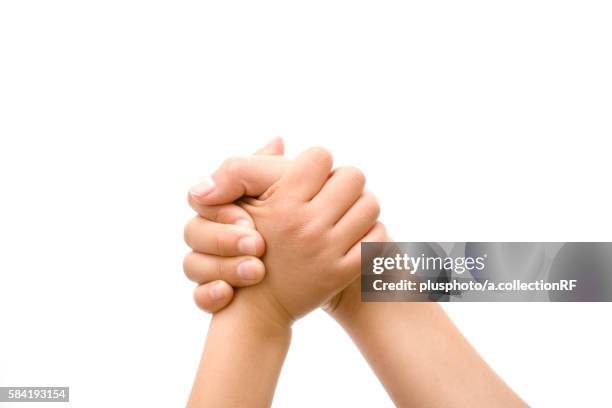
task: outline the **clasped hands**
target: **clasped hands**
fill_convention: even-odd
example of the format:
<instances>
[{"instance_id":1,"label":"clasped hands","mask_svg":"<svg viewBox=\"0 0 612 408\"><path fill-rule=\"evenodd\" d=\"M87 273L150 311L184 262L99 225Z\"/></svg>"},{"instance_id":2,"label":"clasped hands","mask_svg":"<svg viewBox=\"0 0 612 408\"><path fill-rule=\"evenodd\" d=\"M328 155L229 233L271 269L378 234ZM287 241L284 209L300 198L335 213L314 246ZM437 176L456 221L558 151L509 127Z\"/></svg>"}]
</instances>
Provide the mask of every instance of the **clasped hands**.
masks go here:
<instances>
[{"instance_id":1,"label":"clasped hands","mask_svg":"<svg viewBox=\"0 0 612 408\"><path fill-rule=\"evenodd\" d=\"M185 240L193 251L184 258L184 271L189 278L199 284L195 292L195 301L204 311L217 312L229 303L236 287L236 296L230 307L248 309L251 315L257 313L264 323L289 326L292 322L323 304L329 312L345 309L343 301L359 298L360 243L364 241L385 241L387 237L384 225L377 221L380 209L375 196L364 190L365 180L364 174L354 167L340 167L332 170L332 155L323 148L310 148L291 161L281 156L283 149L282 140L275 139L255 156L229 159L213 174L212 179L192 189L189 195L189 203L199 215L189 221L185 229ZM343 296L343 292L351 288L358 296Z\"/></svg>"}]
</instances>

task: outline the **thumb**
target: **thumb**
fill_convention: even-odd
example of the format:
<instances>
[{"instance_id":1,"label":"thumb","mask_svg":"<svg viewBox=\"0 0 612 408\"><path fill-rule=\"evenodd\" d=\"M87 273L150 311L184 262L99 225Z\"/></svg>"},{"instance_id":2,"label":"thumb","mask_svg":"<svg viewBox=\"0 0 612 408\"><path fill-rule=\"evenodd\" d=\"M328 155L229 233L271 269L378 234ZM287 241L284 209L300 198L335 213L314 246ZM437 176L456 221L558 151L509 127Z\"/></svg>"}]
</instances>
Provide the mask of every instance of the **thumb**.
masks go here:
<instances>
[{"instance_id":1,"label":"thumb","mask_svg":"<svg viewBox=\"0 0 612 408\"><path fill-rule=\"evenodd\" d=\"M225 161L212 177L192 188L189 193L195 202L206 205L216 205L230 203L244 196L258 197L273 184L279 180L289 166L290 160L280 156L269 156L255 155L247 157L234 157Z\"/></svg>"},{"instance_id":2,"label":"thumb","mask_svg":"<svg viewBox=\"0 0 612 408\"><path fill-rule=\"evenodd\" d=\"M250 215L237 205L229 204L246 194L258 196L266 190L279 179L287 165L289 161L281 157L284 152L284 144L282 138L275 137L253 155L260 157L244 158L233 158L226 160L220 168L210 177L191 189L188 199L189 203L200 216L209 219L213 219L221 223L234 223L238 220L249 221L251 228L253 223Z\"/></svg>"}]
</instances>

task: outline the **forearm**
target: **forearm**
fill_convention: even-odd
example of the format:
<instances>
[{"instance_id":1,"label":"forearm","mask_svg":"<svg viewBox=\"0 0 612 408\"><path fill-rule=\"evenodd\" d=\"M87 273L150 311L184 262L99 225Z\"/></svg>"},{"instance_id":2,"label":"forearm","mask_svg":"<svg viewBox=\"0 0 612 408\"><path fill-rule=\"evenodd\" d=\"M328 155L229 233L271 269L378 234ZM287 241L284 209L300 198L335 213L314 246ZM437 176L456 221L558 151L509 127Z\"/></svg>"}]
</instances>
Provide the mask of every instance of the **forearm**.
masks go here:
<instances>
[{"instance_id":1,"label":"forearm","mask_svg":"<svg viewBox=\"0 0 612 408\"><path fill-rule=\"evenodd\" d=\"M351 337L361 351L397 406L402 407L422 406L445 407L489 407L493 406L524 407L524 403L493 371L482 359L457 329L437 303L417 302L361 303L359 299L359 289L346 294L355 298L345 303L353 307L336 310L333 315Z\"/></svg>"},{"instance_id":2,"label":"forearm","mask_svg":"<svg viewBox=\"0 0 612 408\"><path fill-rule=\"evenodd\" d=\"M236 299L234 303L214 316L209 329L205 347L187 407L236 407L255 406L259 407L270 406L283 362L289 347L291 332L290 327L278 325L265 319L255 311L240 307L240 300Z\"/></svg>"}]
</instances>

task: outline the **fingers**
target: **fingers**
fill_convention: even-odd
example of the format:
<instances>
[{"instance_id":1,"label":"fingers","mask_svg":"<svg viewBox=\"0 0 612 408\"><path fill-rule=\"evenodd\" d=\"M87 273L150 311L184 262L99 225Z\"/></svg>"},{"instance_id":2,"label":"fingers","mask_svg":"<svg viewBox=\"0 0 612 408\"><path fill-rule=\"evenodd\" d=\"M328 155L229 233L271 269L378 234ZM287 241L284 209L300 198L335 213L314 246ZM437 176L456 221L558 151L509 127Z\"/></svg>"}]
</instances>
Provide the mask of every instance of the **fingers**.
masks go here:
<instances>
[{"instance_id":1,"label":"fingers","mask_svg":"<svg viewBox=\"0 0 612 408\"><path fill-rule=\"evenodd\" d=\"M255 153L255 155L284 155L284 144L283 139L279 137L276 137L271 140L262 148Z\"/></svg>"},{"instance_id":2,"label":"fingers","mask_svg":"<svg viewBox=\"0 0 612 408\"><path fill-rule=\"evenodd\" d=\"M249 286L257 283L263 279L265 273L265 269L261 260L257 258L248 256L232 257L223 257L212 255L190 252L185 256L183 264L184 272L189 279L199 284L206 283L216 280L222 280L234 287Z\"/></svg>"},{"instance_id":3,"label":"fingers","mask_svg":"<svg viewBox=\"0 0 612 408\"><path fill-rule=\"evenodd\" d=\"M287 168L285 173L279 181L275 194L281 194L308 201L312 199L321 189L328 178L332 168L333 160L331 154L325 149L319 147L315 147L307 150L300 154L293 162L291 166Z\"/></svg>"},{"instance_id":4,"label":"fingers","mask_svg":"<svg viewBox=\"0 0 612 408\"><path fill-rule=\"evenodd\" d=\"M389 240L385 226L381 222L377 222L364 237L354 244L352 248L346 253L341 262L342 268L353 272L360 270L361 260L361 242L385 242Z\"/></svg>"},{"instance_id":5,"label":"fingers","mask_svg":"<svg viewBox=\"0 0 612 408\"><path fill-rule=\"evenodd\" d=\"M230 303L233 297L233 288L227 283L223 281L216 281L201 285L195 288L194 293L194 300L198 307L209 313L215 313L223 308Z\"/></svg>"},{"instance_id":6,"label":"fingers","mask_svg":"<svg viewBox=\"0 0 612 408\"><path fill-rule=\"evenodd\" d=\"M197 252L221 256L253 255L259 257L264 253L265 247L264 240L258 232L252 229L236 225L227 225L213 222L201 217L194 217L187 223L184 233L184 239L188 246Z\"/></svg>"},{"instance_id":7,"label":"fingers","mask_svg":"<svg viewBox=\"0 0 612 408\"><path fill-rule=\"evenodd\" d=\"M265 191L280 178L289 162L285 159L274 160L262 157L261 160L249 158L235 158L227 160L213 176L191 189L188 199L190 206L201 216L190 220L185 229L185 240L191 248L207 253L189 253L184 260L184 270L189 279L202 284L194 290L194 300L201 309L210 313L215 313L230 303L233 297L233 287L246 286L258 283L264 276L264 265L259 259L247 256L236 256L242 254L263 255L265 243L257 231L245 232L245 227L254 228L252 217L242 208L231 203L244 195L258 196ZM284 151L283 139L276 137L254 155L271 156L282 155Z\"/></svg>"},{"instance_id":8,"label":"fingers","mask_svg":"<svg viewBox=\"0 0 612 408\"><path fill-rule=\"evenodd\" d=\"M341 167L334 170L332 174L326 182L321 190L312 200L312 204L318 209L317 213L328 222L333 225L344 215L359 198L362 194L365 183L365 177L361 171L354 167Z\"/></svg>"},{"instance_id":9,"label":"fingers","mask_svg":"<svg viewBox=\"0 0 612 408\"><path fill-rule=\"evenodd\" d=\"M248 157L233 157L225 161L212 177L195 186L190 190L190 194L197 203L208 205L228 204L243 196L259 196L280 178L289 166L290 161L284 157L276 156L250 156Z\"/></svg>"},{"instance_id":10,"label":"fingers","mask_svg":"<svg viewBox=\"0 0 612 408\"><path fill-rule=\"evenodd\" d=\"M230 204L210 206L201 204L194 200L190 193L188 195L188 201L190 206L202 217L214 222L222 224L232 224L250 228L254 228L254 222L250 214L238 205L234 204Z\"/></svg>"},{"instance_id":11,"label":"fingers","mask_svg":"<svg viewBox=\"0 0 612 408\"><path fill-rule=\"evenodd\" d=\"M333 242L337 243L339 249L345 253L369 231L375 224L380 212L380 207L376 198L371 192L365 191L355 203L337 223L332 230Z\"/></svg>"}]
</instances>

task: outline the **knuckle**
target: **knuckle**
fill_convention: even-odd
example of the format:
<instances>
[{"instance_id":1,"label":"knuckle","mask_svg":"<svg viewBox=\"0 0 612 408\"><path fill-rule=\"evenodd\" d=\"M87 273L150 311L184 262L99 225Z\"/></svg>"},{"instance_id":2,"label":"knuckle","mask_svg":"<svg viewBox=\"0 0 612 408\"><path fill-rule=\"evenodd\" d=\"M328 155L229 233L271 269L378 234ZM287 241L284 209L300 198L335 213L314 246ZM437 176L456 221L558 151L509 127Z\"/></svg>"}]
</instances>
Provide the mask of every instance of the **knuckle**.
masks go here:
<instances>
[{"instance_id":1,"label":"knuckle","mask_svg":"<svg viewBox=\"0 0 612 408\"><path fill-rule=\"evenodd\" d=\"M204 285L203 287L202 285L195 288L193 294L193 298L195 303L198 307L204 311L209 312L211 311L210 307L209 302L205 294Z\"/></svg>"},{"instance_id":2,"label":"knuckle","mask_svg":"<svg viewBox=\"0 0 612 408\"><path fill-rule=\"evenodd\" d=\"M315 219L309 220L300 225L299 229L295 233L295 239L302 244L300 244L302 248L304 248L305 252L311 252L308 256L321 255L321 250L327 247L327 242L328 236L326 233L328 226L324 221Z\"/></svg>"},{"instance_id":3,"label":"knuckle","mask_svg":"<svg viewBox=\"0 0 612 408\"><path fill-rule=\"evenodd\" d=\"M272 199L266 203L267 205L260 207L262 214L258 216L268 219L273 219L284 220L281 224L282 226L291 227L299 226L303 224L302 215L303 213L302 204L299 199L297 199L290 195L286 196L283 196L282 199L278 198Z\"/></svg>"},{"instance_id":4,"label":"knuckle","mask_svg":"<svg viewBox=\"0 0 612 408\"><path fill-rule=\"evenodd\" d=\"M366 178L365 175L359 168L351 166L341 167L341 170L350 181L356 185L364 186L366 182Z\"/></svg>"},{"instance_id":5,"label":"knuckle","mask_svg":"<svg viewBox=\"0 0 612 408\"><path fill-rule=\"evenodd\" d=\"M184 256L183 261L183 271L186 277L190 280L192 280L193 276L192 264L193 252L189 252Z\"/></svg>"},{"instance_id":6,"label":"knuckle","mask_svg":"<svg viewBox=\"0 0 612 408\"><path fill-rule=\"evenodd\" d=\"M245 220L249 222L249 226L253 228L254 224L253 215L248 211L244 208L237 204L229 204L224 206L220 209L219 214L217 218L217 222L223 224L230 224L235 225L237 221L241 220Z\"/></svg>"},{"instance_id":7,"label":"knuckle","mask_svg":"<svg viewBox=\"0 0 612 408\"><path fill-rule=\"evenodd\" d=\"M214 246L215 250L214 254L221 256L230 256L234 254L235 250L236 243L238 238L237 234L233 227L229 225L222 225L219 229L215 231L214 235L208 235L209 239L213 239L215 243Z\"/></svg>"},{"instance_id":8,"label":"knuckle","mask_svg":"<svg viewBox=\"0 0 612 408\"><path fill-rule=\"evenodd\" d=\"M288 220L282 224L281 229L283 235L289 237L293 236L297 237L298 236L302 236L307 228L307 221L298 219L284 218Z\"/></svg>"},{"instance_id":9,"label":"knuckle","mask_svg":"<svg viewBox=\"0 0 612 408\"><path fill-rule=\"evenodd\" d=\"M304 246L310 246L317 240L321 238L323 231L322 223L320 223L305 217L284 218L288 220L282 224L281 236L289 238L293 241L304 243Z\"/></svg>"},{"instance_id":10,"label":"knuckle","mask_svg":"<svg viewBox=\"0 0 612 408\"><path fill-rule=\"evenodd\" d=\"M307 242L315 242L322 239L324 230L323 223L313 221L304 225L301 229L299 234L300 238Z\"/></svg>"},{"instance_id":11,"label":"knuckle","mask_svg":"<svg viewBox=\"0 0 612 408\"><path fill-rule=\"evenodd\" d=\"M214 217L210 220L214 222L225 224L233 222L235 217L234 215L235 213L233 208L229 205L224 205L216 208L214 212Z\"/></svg>"},{"instance_id":12,"label":"knuckle","mask_svg":"<svg viewBox=\"0 0 612 408\"><path fill-rule=\"evenodd\" d=\"M214 266L212 267L213 271L213 276L212 280L226 280L227 267L227 263L218 259L214 261Z\"/></svg>"},{"instance_id":13,"label":"knuckle","mask_svg":"<svg viewBox=\"0 0 612 408\"><path fill-rule=\"evenodd\" d=\"M222 165L223 170L229 177L234 178L240 176L242 170L244 166L244 157L234 156L225 160Z\"/></svg>"},{"instance_id":14,"label":"knuckle","mask_svg":"<svg viewBox=\"0 0 612 408\"><path fill-rule=\"evenodd\" d=\"M316 146L309 149L309 154L311 155L312 159L317 161L318 163L331 166L333 159L331 152L325 148L320 146Z\"/></svg>"},{"instance_id":15,"label":"knuckle","mask_svg":"<svg viewBox=\"0 0 612 408\"><path fill-rule=\"evenodd\" d=\"M365 210L369 216L375 219L380 215L381 208L378 200L376 196L372 193L367 191L363 193L363 198L364 202Z\"/></svg>"},{"instance_id":16,"label":"knuckle","mask_svg":"<svg viewBox=\"0 0 612 408\"><path fill-rule=\"evenodd\" d=\"M217 233L214 238L215 242L215 248L216 254L220 255L221 256L225 256L227 252L226 249L228 245L227 244L228 239L227 238L227 234L221 233Z\"/></svg>"},{"instance_id":17,"label":"knuckle","mask_svg":"<svg viewBox=\"0 0 612 408\"><path fill-rule=\"evenodd\" d=\"M191 193L189 191L187 194L187 201L191 208L196 209L198 205L193 198Z\"/></svg>"},{"instance_id":18,"label":"knuckle","mask_svg":"<svg viewBox=\"0 0 612 408\"><path fill-rule=\"evenodd\" d=\"M183 235L184 241L189 247L193 248L193 241L194 231L198 222L198 217L192 217L185 225L183 232Z\"/></svg>"},{"instance_id":19,"label":"knuckle","mask_svg":"<svg viewBox=\"0 0 612 408\"><path fill-rule=\"evenodd\" d=\"M286 220L284 224L285 233L291 236L294 236L299 239L308 239L316 237L322 233L323 225L322 223L317 221L317 217L315 216L314 211L304 208L295 212L295 207L288 203L286 203L281 214L283 214L282 219Z\"/></svg>"}]
</instances>

